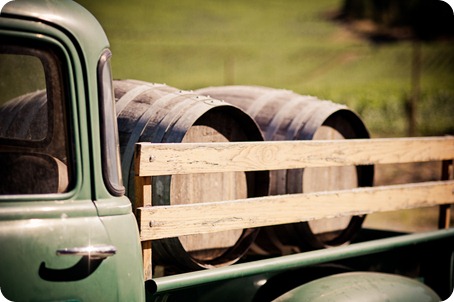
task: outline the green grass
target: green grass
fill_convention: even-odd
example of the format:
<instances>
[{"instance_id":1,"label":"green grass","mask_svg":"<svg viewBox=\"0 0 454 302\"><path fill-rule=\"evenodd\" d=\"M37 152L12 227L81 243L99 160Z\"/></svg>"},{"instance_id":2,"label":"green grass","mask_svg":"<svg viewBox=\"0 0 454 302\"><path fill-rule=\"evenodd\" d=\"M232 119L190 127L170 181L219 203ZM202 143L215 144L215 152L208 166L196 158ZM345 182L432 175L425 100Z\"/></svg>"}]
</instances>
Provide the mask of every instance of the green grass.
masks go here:
<instances>
[{"instance_id":1,"label":"green grass","mask_svg":"<svg viewBox=\"0 0 454 302\"><path fill-rule=\"evenodd\" d=\"M302 94L308 94L346 104L359 113L374 136L404 136L406 127L404 100L411 94L411 44L407 42L378 46L354 36L341 26L327 20L326 13L337 9L343 1L334 0L302 1L298 0L268 1L249 0L207 1L199 0L187 1L175 0L157 1L133 0L120 2L103 0L94 1L80 0L82 4L96 16L108 35L113 51L113 73L115 78L130 78L163 83L183 89L194 89L203 87L230 84L259 85L290 89ZM454 42L437 42L422 45L421 99L417 106L418 130L420 135L432 135L454 133L454 123L451 116L454 111Z\"/></svg>"}]
</instances>

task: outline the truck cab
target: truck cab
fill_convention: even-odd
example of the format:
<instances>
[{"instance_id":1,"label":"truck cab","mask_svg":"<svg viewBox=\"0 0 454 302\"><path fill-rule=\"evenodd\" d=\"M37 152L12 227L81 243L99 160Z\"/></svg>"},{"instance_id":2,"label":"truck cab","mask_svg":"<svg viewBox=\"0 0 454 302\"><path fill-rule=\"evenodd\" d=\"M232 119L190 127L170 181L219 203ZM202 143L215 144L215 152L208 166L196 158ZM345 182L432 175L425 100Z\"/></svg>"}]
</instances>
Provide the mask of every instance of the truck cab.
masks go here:
<instances>
[{"instance_id":1,"label":"truck cab","mask_svg":"<svg viewBox=\"0 0 454 302\"><path fill-rule=\"evenodd\" d=\"M2 250L0 257L0 287L4 296L11 301L64 301L109 301L144 300L144 293L140 243L136 220L132 212L130 200L125 196L119 167L118 138L110 66L111 55L107 38L99 23L82 7L71 1L11 1L1 9L0 21L0 239Z\"/></svg>"}]
</instances>

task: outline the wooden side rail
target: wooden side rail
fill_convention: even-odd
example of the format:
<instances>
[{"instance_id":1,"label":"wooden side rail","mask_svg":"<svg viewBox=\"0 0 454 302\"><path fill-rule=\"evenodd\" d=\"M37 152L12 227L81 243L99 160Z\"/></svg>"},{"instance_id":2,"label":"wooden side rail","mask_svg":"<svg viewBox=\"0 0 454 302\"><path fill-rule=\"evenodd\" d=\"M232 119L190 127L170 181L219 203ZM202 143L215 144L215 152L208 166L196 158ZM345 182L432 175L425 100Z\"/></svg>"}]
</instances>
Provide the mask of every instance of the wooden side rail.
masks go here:
<instances>
[{"instance_id":1,"label":"wooden side rail","mask_svg":"<svg viewBox=\"0 0 454 302\"><path fill-rule=\"evenodd\" d=\"M136 145L135 172L137 176L149 176L200 173L239 171L252 171L320 167L358 165L402 163L443 160L451 160L454 156L454 137L448 136L446 137L371 139L328 140L318 141L292 141L248 142L206 143L162 144L139 143Z\"/></svg>"},{"instance_id":2,"label":"wooden side rail","mask_svg":"<svg viewBox=\"0 0 454 302\"><path fill-rule=\"evenodd\" d=\"M454 181L450 180L337 191L261 197L238 200L195 204L151 207L151 176L236 171L250 171L315 167L402 163L428 161L444 161L444 167L454 159L454 136L445 137L315 141L245 142L217 143L161 144L140 143L136 145L135 162L136 184L136 207L144 253L145 279L151 279L151 240L200 233L207 233L235 229L239 229L328 218L440 205L454 204ZM442 206L448 212L449 206Z\"/></svg>"},{"instance_id":3,"label":"wooden side rail","mask_svg":"<svg viewBox=\"0 0 454 302\"><path fill-rule=\"evenodd\" d=\"M446 181L442 182L430 182L426 183L355 189L342 191L272 196L223 202L167 206L145 207L138 209L140 217L141 240L149 240L166 238L199 233L206 233L288 223L292 223L319 219L366 214L374 212L382 212L454 203L454 181Z\"/></svg>"}]
</instances>

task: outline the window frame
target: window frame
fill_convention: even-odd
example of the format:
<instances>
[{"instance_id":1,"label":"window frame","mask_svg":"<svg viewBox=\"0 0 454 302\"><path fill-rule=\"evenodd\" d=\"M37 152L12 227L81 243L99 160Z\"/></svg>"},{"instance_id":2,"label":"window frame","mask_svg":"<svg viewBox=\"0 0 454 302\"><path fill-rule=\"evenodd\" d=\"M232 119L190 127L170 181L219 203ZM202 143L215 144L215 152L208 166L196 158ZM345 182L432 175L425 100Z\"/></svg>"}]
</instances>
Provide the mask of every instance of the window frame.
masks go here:
<instances>
[{"instance_id":1,"label":"window frame","mask_svg":"<svg viewBox=\"0 0 454 302\"><path fill-rule=\"evenodd\" d=\"M98 78L98 89L100 120L100 124L102 171L104 183L109 192L115 196L122 196L126 193L122 178L119 145L118 127L116 118L115 101L113 87L113 82L111 70L110 61L112 55L110 49L105 49L102 54L98 62L97 74Z\"/></svg>"},{"instance_id":2,"label":"window frame","mask_svg":"<svg viewBox=\"0 0 454 302\"><path fill-rule=\"evenodd\" d=\"M0 46L0 53L14 55L25 55L32 56L40 60L44 72L47 113L47 127L46 136L42 139L36 140L11 137L0 137L0 152L23 152L33 154L33 153L47 155L54 157L65 163L68 181L66 189L62 192L14 194L0 195L1 199L5 196L17 195L20 199L32 196L48 199L46 196L56 194L60 195L69 193L75 188L77 180L76 173L77 169L75 148L73 118L71 112L72 111L70 101L68 72L67 59L64 50L57 45L48 41L37 39L30 39L27 37L15 37L2 36L3 40ZM63 141L63 148L55 148L55 143Z\"/></svg>"}]
</instances>

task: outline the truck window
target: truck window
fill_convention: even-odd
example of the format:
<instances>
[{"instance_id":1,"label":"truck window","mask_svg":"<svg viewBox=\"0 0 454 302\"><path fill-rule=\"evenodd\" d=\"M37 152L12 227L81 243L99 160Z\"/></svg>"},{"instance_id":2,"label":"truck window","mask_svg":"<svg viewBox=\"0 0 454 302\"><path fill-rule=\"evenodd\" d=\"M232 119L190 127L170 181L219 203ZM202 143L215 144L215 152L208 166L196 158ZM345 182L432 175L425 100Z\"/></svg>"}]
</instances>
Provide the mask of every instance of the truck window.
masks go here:
<instances>
[{"instance_id":1,"label":"truck window","mask_svg":"<svg viewBox=\"0 0 454 302\"><path fill-rule=\"evenodd\" d=\"M62 65L57 52L50 47L35 42L32 47L17 41L9 43L1 43L0 50L0 195L63 193L69 189L72 182L71 171L72 167L69 153L67 120L65 116L64 94Z\"/></svg>"},{"instance_id":2,"label":"truck window","mask_svg":"<svg viewBox=\"0 0 454 302\"><path fill-rule=\"evenodd\" d=\"M0 131L0 136L3 138L37 141L45 139L47 130L47 115L41 115L41 119L39 122L40 127L32 128L23 123L25 117L21 118L16 115L20 115L20 104L24 104L31 102L31 98L37 104L32 106L38 110L42 108L45 113L47 105L45 89L44 70L40 59L34 56L27 55L2 53L0 57L0 104L4 113L10 108L10 116L2 115L2 119Z\"/></svg>"},{"instance_id":3,"label":"truck window","mask_svg":"<svg viewBox=\"0 0 454 302\"><path fill-rule=\"evenodd\" d=\"M120 196L124 194L125 190L122 179L121 172L119 145L118 134L118 129L116 117L115 102L113 91L112 77L110 63L111 53L109 50L105 50L100 59L98 65L98 86L100 105L100 110L102 149L103 173L104 182L110 193L116 196Z\"/></svg>"}]
</instances>

